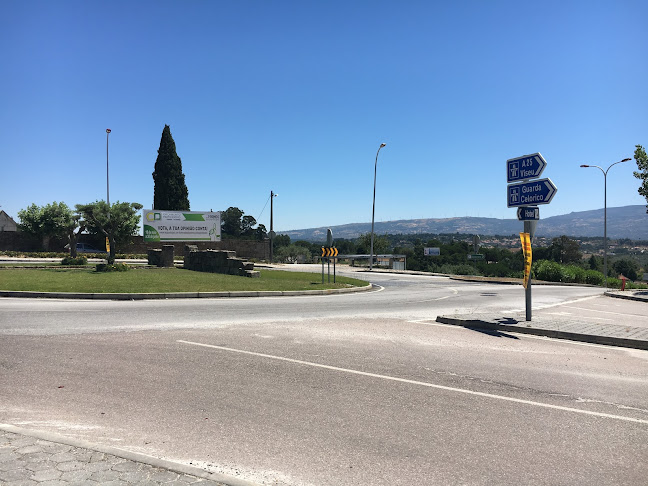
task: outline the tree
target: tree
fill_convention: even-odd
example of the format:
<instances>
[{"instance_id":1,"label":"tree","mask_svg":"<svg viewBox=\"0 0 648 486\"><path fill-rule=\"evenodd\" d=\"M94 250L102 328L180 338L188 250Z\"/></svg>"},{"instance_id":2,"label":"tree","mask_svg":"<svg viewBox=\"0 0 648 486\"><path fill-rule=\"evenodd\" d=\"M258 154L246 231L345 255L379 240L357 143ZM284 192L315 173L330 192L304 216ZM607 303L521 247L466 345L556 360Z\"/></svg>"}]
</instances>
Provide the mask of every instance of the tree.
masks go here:
<instances>
[{"instance_id":1,"label":"tree","mask_svg":"<svg viewBox=\"0 0 648 486\"><path fill-rule=\"evenodd\" d=\"M93 203L82 205L76 205L76 209L78 213L86 222L87 229L90 233L97 234L101 234L108 238L110 245L110 252L108 258L108 263L114 263L116 250L117 245L122 245L130 241L130 237L137 234L139 229L140 215L138 212L143 206L138 203L119 202L112 204L109 208L106 202L102 200Z\"/></svg>"},{"instance_id":2,"label":"tree","mask_svg":"<svg viewBox=\"0 0 648 486\"><path fill-rule=\"evenodd\" d=\"M230 207L221 213L221 228L223 236L228 236L232 238L236 238L241 236L241 229L242 219L244 212L236 207Z\"/></svg>"},{"instance_id":3,"label":"tree","mask_svg":"<svg viewBox=\"0 0 648 486\"><path fill-rule=\"evenodd\" d=\"M373 249L375 255L381 254L385 254L389 251L390 247L390 242L386 235L381 236L374 234L374 240ZM360 253L369 255L371 247L371 233L367 233L360 235L357 241L357 251Z\"/></svg>"},{"instance_id":4,"label":"tree","mask_svg":"<svg viewBox=\"0 0 648 486\"><path fill-rule=\"evenodd\" d=\"M267 234L266 229L264 225L259 225L256 229L257 221L253 216L245 215L243 211L236 207L231 207L221 213L221 229L223 236L231 238L253 238L261 240L265 238Z\"/></svg>"},{"instance_id":5,"label":"tree","mask_svg":"<svg viewBox=\"0 0 648 486\"><path fill-rule=\"evenodd\" d=\"M642 180L641 186L639 187L638 192L641 195L645 197L648 203L648 156L643 146L639 145L636 145L636 149L634 153L634 157L638 167L638 171L633 172L633 175L637 178ZM647 214L648 212L648 204L647 206Z\"/></svg>"},{"instance_id":6,"label":"tree","mask_svg":"<svg viewBox=\"0 0 648 486\"><path fill-rule=\"evenodd\" d=\"M154 171L152 174L154 181L154 196L153 209L170 210L189 210L190 206L188 196L188 191L185 181L185 177L182 171L182 165L180 157L177 155L175 143L172 137L169 126L165 125L162 134Z\"/></svg>"},{"instance_id":7,"label":"tree","mask_svg":"<svg viewBox=\"0 0 648 486\"><path fill-rule=\"evenodd\" d=\"M637 280L638 276L639 265L634 261L630 259L619 259L614 262L612 266L614 270L617 274L621 274L633 281Z\"/></svg>"},{"instance_id":8,"label":"tree","mask_svg":"<svg viewBox=\"0 0 648 486\"><path fill-rule=\"evenodd\" d=\"M19 211L18 215L21 221L19 225L20 230L42 239L44 249L49 249L49 242L51 237L58 237L62 238L67 236L77 228L79 219L75 217L71 209L63 202L58 203L55 201L42 207L32 203L28 208ZM76 238L73 245L76 251Z\"/></svg>"},{"instance_id":9,"label":"tree","mask_svg":"<svg viewBox=\"0 0 648 486\"><path fill-rule=\"evenodd\" d=\"M552 240L551 251L553 260L563 264L580 262L582 256L579 243L575 240L571 239L568 236L564 235Z\"/></svg>"}]
</instances>

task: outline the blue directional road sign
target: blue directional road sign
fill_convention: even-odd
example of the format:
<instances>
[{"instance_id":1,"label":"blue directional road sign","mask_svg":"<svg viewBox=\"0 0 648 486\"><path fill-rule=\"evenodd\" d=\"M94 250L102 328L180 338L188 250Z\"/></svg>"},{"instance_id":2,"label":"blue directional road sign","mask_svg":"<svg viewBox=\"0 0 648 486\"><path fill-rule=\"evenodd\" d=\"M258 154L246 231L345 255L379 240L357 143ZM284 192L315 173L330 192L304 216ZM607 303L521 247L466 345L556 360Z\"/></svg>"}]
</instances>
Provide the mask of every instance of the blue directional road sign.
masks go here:
<instances>
[{"instance_id":1,"label":"blue directional road sign","mask_svg":"<svg viewBox=\"0 0 648 486\"><path fill-rule=\"evenodd\" d=\"M530 221L539 220L539 207L518 207L517 214L518 220L523 221Z\"/></svg>"},{"instance_id":2,"label":"blue directional road sign","mask_svg":"<svg viewBox=\"0 0 648 486\"><path fill-rule=\"evenodd\" d=\"M507 160L507 183L511 183L540 177L547 164L547 163L540 153L536 153L534 154L528 155Z\"/></svg>"},{"instance_id":3,"label":"blue directional road sign","mask_svg":"<svg viewBox=\"0 0 648 486\"><path fill-rule=\"evenodd\" d=\"M550 179L546 178L533 181L508 185L507 190L508 207L517 207L544 204L550 203L557 191L557 189Z\"/></svg>"}]
</instances>

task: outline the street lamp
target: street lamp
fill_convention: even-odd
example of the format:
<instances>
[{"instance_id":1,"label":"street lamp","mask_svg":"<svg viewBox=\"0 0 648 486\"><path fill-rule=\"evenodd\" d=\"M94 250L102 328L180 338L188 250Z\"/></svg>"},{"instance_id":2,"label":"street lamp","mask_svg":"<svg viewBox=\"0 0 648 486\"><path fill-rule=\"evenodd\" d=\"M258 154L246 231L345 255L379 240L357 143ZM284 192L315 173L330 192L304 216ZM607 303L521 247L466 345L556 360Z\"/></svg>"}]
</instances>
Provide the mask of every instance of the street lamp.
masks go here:
<instances>
[{"instance_id":1,"label":"street lamp","mask_svg":"<svg viewBox=\"0 0 648 486\"><path fill-rule=\"evenodd\" d=\"M589 165L583 164L579 166L587 168L591 167L594 168L598 168L603 173L604 179L604 265L605 287L607 290L607 279L608 275L607 266L607 181L607 174L612 166L632 160L631 158L626 158L612 164L605 170L599 166L595 165Z\"/></svg>"},{"instance_id":2,"label":"street lamp","mask_svg":"<svg viewBox=\"0 0 648 486\"><path fill-rule=\"evenodd\" d=\"M374 233L374 227L375 205L376 182L377 164L378 156L380 149L386 146L386 143L381 143L376 154L374 176L373 198L372 215L371 239L370 250L370 255L369 270L371 271L373 267L373 255Z\"/></svg>"},{"instance_id":3,"label":"street lamp","mask_svg":"<svg viewBox=\"0 0 648 486\"><path fill-rule=\"evenodd\" d=\"M273 263L273 247L274 237L276 236L273 230L273 200L277 195L271 189L270 198L270 202L271 206L270 213L270 231L269 235L270 239L270 263Z\"/></svg>"},{"instance_id":4,"label":"street lamp","mask_svg":"<svg viewBox=\"0 0 648 486\"><path fill-rule=\"evenodd\" d=\"M109 192L109 161L109 134L111 133L111 129L106 129L107 138L106 139L106 162L107 184L107 196L108 214L108 218L110 214Z\"/></svg>"}]
</instances>

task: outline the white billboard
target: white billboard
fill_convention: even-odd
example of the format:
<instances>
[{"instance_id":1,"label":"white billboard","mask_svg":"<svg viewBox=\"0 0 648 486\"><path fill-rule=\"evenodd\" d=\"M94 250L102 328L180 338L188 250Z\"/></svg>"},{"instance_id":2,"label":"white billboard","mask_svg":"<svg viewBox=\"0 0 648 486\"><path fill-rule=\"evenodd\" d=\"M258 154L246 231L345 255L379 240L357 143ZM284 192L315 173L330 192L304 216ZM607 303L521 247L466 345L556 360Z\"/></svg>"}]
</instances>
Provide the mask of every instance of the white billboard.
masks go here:
<instances>
[{"instance_id":1,"label":"white billboard","mask_svg":"<svg viewBox=\"0 0 648 486\"><path fill-rule=\"evenodd\" d=\"M221 241L221 223L220 212L179 211L144 209L143 214L144 242L200 241Z\"/></svg>"}]
</instances>

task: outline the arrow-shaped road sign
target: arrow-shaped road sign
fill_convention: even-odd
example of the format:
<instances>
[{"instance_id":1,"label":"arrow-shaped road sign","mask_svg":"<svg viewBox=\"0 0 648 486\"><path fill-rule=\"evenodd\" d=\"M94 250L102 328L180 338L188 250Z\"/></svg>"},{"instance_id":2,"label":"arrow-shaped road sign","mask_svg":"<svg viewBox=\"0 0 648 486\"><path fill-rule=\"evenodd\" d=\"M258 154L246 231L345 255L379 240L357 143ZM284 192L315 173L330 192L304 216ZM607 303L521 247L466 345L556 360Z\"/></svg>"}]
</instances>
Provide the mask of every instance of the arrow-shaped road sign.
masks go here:
<instances>
[{"instance_id":1,"label":"arrow-shaped road sign","mask_svg":"<svg viewBox=\"0 0 648 486\"><path fill-rule=\"evenodd\" d=\"M539 180L511 185L507 186L507 207L515 207L545 204L550 203L558 190L549 178Z\"/></svg>"},{"instance_id":2,"label":"arrow-shaped road sign","mask_svg":"<svg viewBox=\"0 0 648 486\"><path fill-rule=\"evenodd\" d=\"M540 177L547 164L547 163L540 153L536 153L534 154L528 155L507 160L507 183L516 182Z\"/></svg>"}]
</instances>

